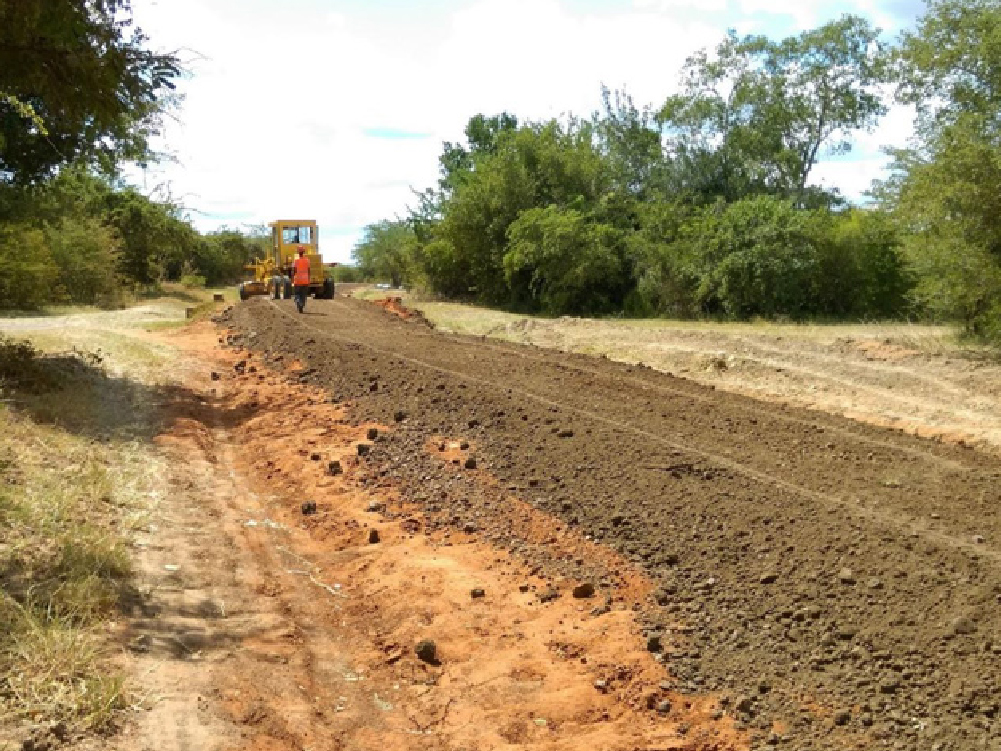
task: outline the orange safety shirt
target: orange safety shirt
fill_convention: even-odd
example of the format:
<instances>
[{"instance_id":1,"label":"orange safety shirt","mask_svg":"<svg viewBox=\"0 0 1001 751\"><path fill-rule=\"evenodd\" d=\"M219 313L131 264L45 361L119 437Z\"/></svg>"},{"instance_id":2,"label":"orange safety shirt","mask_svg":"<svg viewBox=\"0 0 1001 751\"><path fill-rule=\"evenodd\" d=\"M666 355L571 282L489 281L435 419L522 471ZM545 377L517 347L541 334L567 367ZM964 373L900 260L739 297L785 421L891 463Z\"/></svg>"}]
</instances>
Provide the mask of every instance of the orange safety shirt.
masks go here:
<instances>
[{"instance_id":1,"label":"orange safety shirt","mask_svg":"<svg viewBox=\"0 0 1001 751\"><path fill-rule=\"evenodd\" d=\"M294 273L293 282L293 286L300 286L309 285L310 281L310 262L307 257L303 256L295 259L293 266Z\"/></svg>"}]
</instances>

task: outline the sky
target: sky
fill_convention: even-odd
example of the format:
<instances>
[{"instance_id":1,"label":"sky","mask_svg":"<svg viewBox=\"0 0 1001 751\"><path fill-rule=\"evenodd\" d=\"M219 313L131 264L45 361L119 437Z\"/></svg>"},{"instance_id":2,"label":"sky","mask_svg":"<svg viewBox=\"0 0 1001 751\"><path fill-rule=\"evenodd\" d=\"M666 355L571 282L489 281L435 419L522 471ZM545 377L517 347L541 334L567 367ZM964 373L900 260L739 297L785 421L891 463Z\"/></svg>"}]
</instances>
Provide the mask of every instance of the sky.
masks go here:
<instances>
[{"instance_id":1,"label":"sky","mask_svg":"<svg viewBox=\"0 0 1001 751\"><path fill-rule=\"evenodd\" d=\"M780 39L850 12L868 17L891 41L923 11L919 0L271 0L133 0L134 18L154 49L176 52L189 72L177 87L183 97L154 146L168 158L130 178L142 188L181 203L199 230L264 224L275 219L317 219L324 261L346 263L366 224L405 214L413 192L435 185L442 142L459 140L470 116L510 111L524 121L572 113L586 116L600 107L600 85L626 90L637 103L658 106L676 90L684 59L702 47L714 47L730 28ZM848 199L859 199L887 163L880 147L904 144L911 128L911 113L895 107L872 134L859 133L851 154L821 161L811 182L839 188Z\"/></svg>"}]
</instances>

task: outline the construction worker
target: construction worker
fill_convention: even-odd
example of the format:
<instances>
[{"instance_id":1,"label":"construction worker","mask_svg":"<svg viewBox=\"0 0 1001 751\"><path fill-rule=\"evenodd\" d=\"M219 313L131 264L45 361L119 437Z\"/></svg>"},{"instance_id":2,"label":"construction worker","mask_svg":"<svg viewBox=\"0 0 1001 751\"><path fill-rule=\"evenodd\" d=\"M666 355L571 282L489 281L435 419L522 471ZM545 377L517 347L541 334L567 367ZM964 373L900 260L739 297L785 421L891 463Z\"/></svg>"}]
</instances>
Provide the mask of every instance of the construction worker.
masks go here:
<instances>
[{"instance_id":1,"label":"construction worker","mask_svg":"<svg viewBox=\"0 0 1001 751\"><path fill-rule=\"evenodd\" d=\"M305 255L305 246L298 246L298 255L293 264L293 282L295 303L299 313L303 313L309 288L310 278L310 264L309 260Z\"/></svg>"}]
</instances>

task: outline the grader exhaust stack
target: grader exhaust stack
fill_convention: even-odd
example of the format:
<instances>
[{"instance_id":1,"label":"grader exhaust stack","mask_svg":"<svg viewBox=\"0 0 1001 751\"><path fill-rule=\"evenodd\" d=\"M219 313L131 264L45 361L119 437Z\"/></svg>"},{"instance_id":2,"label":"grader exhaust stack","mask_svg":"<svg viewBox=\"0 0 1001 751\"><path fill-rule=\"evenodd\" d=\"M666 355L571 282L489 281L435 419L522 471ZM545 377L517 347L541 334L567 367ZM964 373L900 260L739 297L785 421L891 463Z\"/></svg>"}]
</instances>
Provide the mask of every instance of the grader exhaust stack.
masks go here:
<instances>
[{"instance_id":1,"label":"grader exhaust stack","mask_svg":"<svg viewBox=\"0 0 1001 751\"><path fill-rule=\"evenodd\" d=\"M240 285L239 290L241 301L257 295L267 295L276 299L292 297L292 265L299 247L304 247L310 263L310 294L319 299L332 299L334 295L334 281L326 277L318 246L318 227L314 220L279 220L268 224L272 229L272 247L267 257L258 259L244 267L252 272L252 278Z\"/></svg>"}]
</instances>

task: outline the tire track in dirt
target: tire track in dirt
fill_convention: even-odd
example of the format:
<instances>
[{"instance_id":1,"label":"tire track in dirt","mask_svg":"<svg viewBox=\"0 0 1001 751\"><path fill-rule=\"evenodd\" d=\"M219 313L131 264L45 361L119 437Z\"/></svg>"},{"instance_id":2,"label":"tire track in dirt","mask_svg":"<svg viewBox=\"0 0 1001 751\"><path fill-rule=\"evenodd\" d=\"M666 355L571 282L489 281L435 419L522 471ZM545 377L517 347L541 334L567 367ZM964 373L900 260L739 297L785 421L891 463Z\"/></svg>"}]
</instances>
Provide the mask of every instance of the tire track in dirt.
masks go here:
<instances>
[{"instance_id":1,"label":"tire track in dirt","mask_svg":"<svg viewBox=\"0 0 1001 751\"><path fill-rule=\"evenodd\" d=\"M378 473L397 482L445 526L460 529L502 500L472 487L461 469L444 472L416 457L433 434L465 437L476 446L478 466L500 478L498 484L643 567L661 586L643 614L650 627L680 641L670 660L671 669L692 691L723 690L741 707L736 716L766 744L778 721L799 748L879 747L887 744L956 750L1001 739L991 698L1001 691L996 654L1001 654L999 618L997 461L977 453L791 408L769 409L746 398L712 391L650 371L576 356L554 355L549 364L528 348L485 349L474 339L439 335L390 318L373 306L340 302L312 307L311 331L266 304L241 305L227 316L246 343L268 354L292 353L308 365L304 378L324 385L360 415L383 421L401 420L392 437L371 449ZM556 567L569 576L586 568L586 561L562 560ZM664 386L662 391L641 386L636 380ZM690 389L701 399L670 393ZM603 377L573 369L579 363Z\"/></svg>"}]
</instances>

